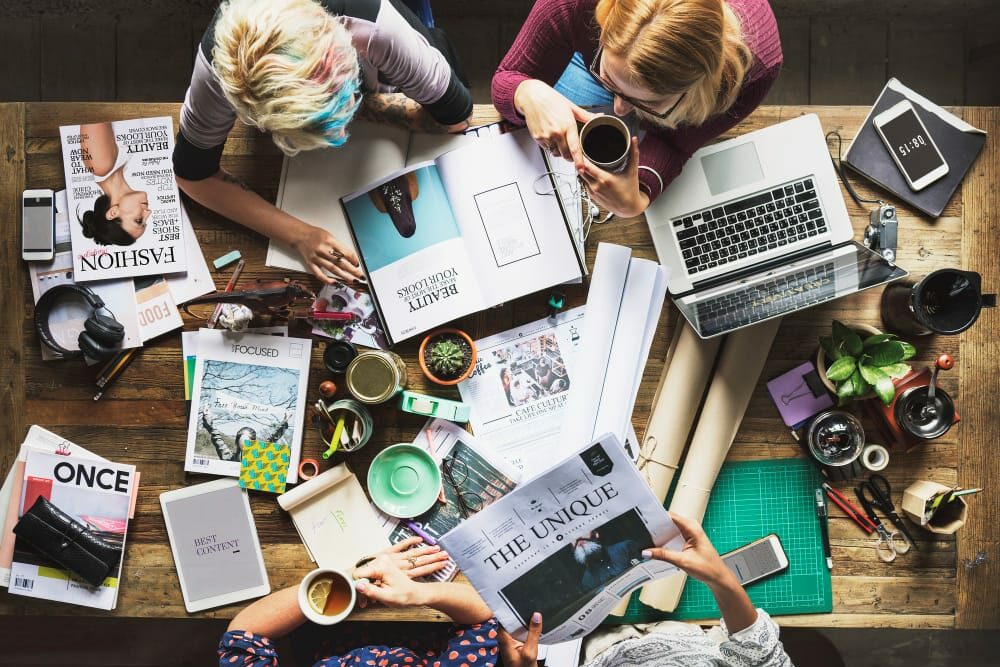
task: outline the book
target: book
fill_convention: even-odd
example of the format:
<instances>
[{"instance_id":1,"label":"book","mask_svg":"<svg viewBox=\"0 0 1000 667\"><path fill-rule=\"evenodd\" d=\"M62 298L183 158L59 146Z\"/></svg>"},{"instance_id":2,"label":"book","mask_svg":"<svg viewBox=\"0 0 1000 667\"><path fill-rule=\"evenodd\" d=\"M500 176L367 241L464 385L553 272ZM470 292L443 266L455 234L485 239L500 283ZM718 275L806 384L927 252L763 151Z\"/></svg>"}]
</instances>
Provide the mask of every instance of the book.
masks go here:
<instances>
[{"instance_id":1,"label":"book","mask_svg":"<svg viewBox=\"0 0 1000 667\"><path fill-rule=\"evenodd\" d=\"M197 346L199 330L193 331L181 331L181 338L185 400L190 401L194 383L194 374L196 366L197 352ZM249 327L245 333L251 333L278 336L288 336L288 325L265 327Z\"/></svg>"},{"instance_id":2,"label":"book","mask_svg":"<svg viewBox=\"0 0 1000 667\"><path fill-rule=\"evenodd\" d=\"M386 548L390 544L357 478L345 464L340 464L299 485L294 489L277 497L278 503L290 516L310 559L322 568L331 568L349 572L358 560Z\"/></svg>"},{"instance_id":3,"label":"book","mask_svg":"<svg viewBox=\"0 0 1000 667\"><path fill-rule=\"evenodd\" d=\"M513 490L520 475L509 463L493 456L470 434L455 423L442 419L431 419L413 441L416 446L429 449L441 468L445 503L437 503L425 513L410 520L429 536L438 539L464 520ZM417 534L404 521L386 514L372 504L372 508L393 545ZM459 567L450 556L445 567L427 578L436 581L448 581L455 577ZM465 497L465 504L459 497L459 493ZM453 483L448 480L449 469Z\"/></svg>"},{"instance_id":4,"label":"book","mask_svg":"<svg viewBox=\"0 0 1000 667\"><path fill-rule=\"evenodd\" d=\"M247 493L233 479L222 479L162 493L159 498L186 609L190 613L269 594L270 585Z\"/></svg>"},{"instance_id":5,"label":"book","mask_svg":"<svg viewBox=\"0 0 1000 667\"><path fill-rule=\"evenodd\" d=\"M183 327L183 322L170 290L168 283L162 276L154 276L134 279L137 316L143 343L167 333Z\"/></svg>"},{"instance_id":6,"label":"book","mask_svg":"<svg viewBox=\"0 0 1000 667\"><path fill-rule=\"evenodd\" d=\"M172 167L174 136L172 120L169 116L100 123L62 126L60 131L70 224L74 275L77 282L177 273L187 270L187 255L179 194Z\"/></svg>"},{"instance_id":7,"label":"book","mask_svg":"<svg viewBox=\"0 0 1000 667\"><path fill-rule=\"evenodd\" d=\"M287 475L290 456L290 450L287 444L262 442L254 440L243 448L239 481L240 488L265 491L280 494L285 492Z\"/></svg>"},{"instance_id":8,"label":"book","mask_svg":"<svg viewBox=\"0 0 1000 667\"><path fill-rule=\"evenodd\" d=\"M198 334L185 465L186 471L239 477L242 449L250 442L257 440L288 445L291 451L287 477L288 482L297 483L312 342L308 339L257 334L237 334L224 330L200 329Z\"/></svg>"},{"instance_id":9,"label":"book","mask_svg":"<svg viewBox=\"0 0 1000 667\"><path fill-rule=\"evenodd\" d=\"M390 344L401 341L458 318L558 284L581 279L586 269L561 198L536 186L551 187L551 170L542 151L525 130L478 139L427 162L412 164L342 198L345 216L367 278L375 306Z\"/></svg>"},{"instance_id":10,"label":"book","mask_svg":"<svg viewBox=\"0 0 1000 667\"><path fill-rule=\"evenodd\" d=\"M100 461L105 461L104 458L37 425L32 425L0 490L0 516L4 517L3 532L0 536L0 586L7 587L9 583L10 569L13 559L15 535L12 530L17 521L24 478L24 468L28 451L39 451ZM135 476L128 518L134 518L137 495L141 474L137 469Z\"/></svg>"},{"instance_id":11,"label":"book","mask_svg":"<svg viewBox=\"0 0 1000 667\"><path fill-rule=\"evenodd\" d=\"M29 449L24 466L24 480L18 505L18 517L22 516L41 495L69 516L84 524L106 542L124 547L135 479L135 467L108 461ZM16 537L8 591L14 594L109 610L114 609L117 603L122 564L120 559L112 576L108 576L99 587L90 586L66 569L40 553L23 539Z\"/></svg>"},{"instance_id":12,"label":"book","mask_svg":"<svg viewBox=\"0 0 1000 667\"><path fill-rule=\"evenodd\" d=\"M856 172L876 183L906 203L935 218L940 215L985 144L986 134L904 85L897 79L891 78L884 87L843 156L843 163ZM872 120L876 115L898 103L904 99L909 100L950 168L945 176L919 191L912 191L874 127Z\"/></svg>"}]
</instances>

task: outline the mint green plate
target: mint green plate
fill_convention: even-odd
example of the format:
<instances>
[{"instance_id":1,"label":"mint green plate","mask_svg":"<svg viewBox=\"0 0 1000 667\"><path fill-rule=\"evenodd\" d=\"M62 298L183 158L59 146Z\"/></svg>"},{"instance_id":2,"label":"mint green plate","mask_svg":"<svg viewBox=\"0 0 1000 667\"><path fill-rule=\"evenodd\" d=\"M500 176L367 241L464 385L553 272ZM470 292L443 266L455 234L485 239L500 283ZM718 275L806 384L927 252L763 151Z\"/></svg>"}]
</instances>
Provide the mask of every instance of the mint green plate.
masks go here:
<instances>
[{"instance_id":1,"label":"mint green plate","mask_svg":"<svg viewBox=\"0 0 1000 667\"><path fill-rule=\"evenodd\" d=\"M418 516L431 509L436 501L441 484L441 473L434 458L425 450L414 445L405 443L392 445L381 452L374 458L369 469L367 480L369 493L375 505L385 513L398 518L410 518Z\"/></svg>"}]
</instances>

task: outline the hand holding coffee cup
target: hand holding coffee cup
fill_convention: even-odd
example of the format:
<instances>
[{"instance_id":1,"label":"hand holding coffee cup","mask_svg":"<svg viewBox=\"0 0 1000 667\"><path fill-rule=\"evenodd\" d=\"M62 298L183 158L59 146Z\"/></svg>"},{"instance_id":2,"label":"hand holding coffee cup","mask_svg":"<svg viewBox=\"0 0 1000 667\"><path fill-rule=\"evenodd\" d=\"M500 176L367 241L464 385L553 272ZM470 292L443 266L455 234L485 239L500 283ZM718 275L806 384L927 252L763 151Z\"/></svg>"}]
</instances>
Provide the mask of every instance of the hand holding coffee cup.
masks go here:
<instances>
[{"instance_id":1,"label":"hand holding coffee cup","mask_svg":"<svg viewBox=\"0 0 1000 667\"><path fill-rule=\"evenodd\" d=\"M608 172L615 173L621 172L627 165L630 152L631 134L625 123L614 115L598 115L587 121L581 130L580 135L582 149L585 157L596 166Z\"/></svg>"}]
</instances>

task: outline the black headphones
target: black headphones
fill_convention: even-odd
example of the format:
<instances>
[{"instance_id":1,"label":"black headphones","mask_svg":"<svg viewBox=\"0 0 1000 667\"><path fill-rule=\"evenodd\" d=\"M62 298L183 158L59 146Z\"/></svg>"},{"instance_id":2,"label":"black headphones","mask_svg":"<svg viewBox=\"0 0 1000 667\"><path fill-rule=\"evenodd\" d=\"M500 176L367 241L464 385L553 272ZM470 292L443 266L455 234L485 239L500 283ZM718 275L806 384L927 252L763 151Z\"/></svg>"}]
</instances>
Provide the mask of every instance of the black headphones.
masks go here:
<instances>
[{"instance_id":1,"label":"black headphones","mask_svg":"<svg viewBox=\"0 0 1000 667\"><path fill-rule=\"evenodd\" d=\"M87 287L74 284L56 285L44 293L35 305L34 318L35 329L42 343L67 359L86 356L99 361L108 360L118 353L125 334L124 326L118 322L100 297ZM84 321L84 331L80 332L78 339L79 350L70 350L62 347L54 338L50 330L49 319L52 308L62 296L77 295L83 297L95 311ZM99 310L104 310L108 315L99 314Z\"/></svg>"}]
</instances>

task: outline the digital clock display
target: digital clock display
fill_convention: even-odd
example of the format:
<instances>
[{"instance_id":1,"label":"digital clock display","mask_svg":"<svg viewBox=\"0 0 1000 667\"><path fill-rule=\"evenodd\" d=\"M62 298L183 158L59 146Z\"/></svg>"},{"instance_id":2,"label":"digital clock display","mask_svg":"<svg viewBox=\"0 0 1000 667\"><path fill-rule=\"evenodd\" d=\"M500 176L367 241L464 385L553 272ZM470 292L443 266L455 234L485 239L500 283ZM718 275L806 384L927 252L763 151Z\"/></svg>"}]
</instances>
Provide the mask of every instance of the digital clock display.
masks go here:
<instances>
[{"instance_id":1,"label":"digital clock display","mask_svg":"<svg viewBox=\"0 0 1000 667\"><path fill-rule=\"evenodd\" d=\"M912 181L916 181L942 165L942 160L923 127L918 120L914 111L908 110L881 126L881 130L887 142L895 151L895 157L907 173Z\"/></svg>"}]
</instances>

